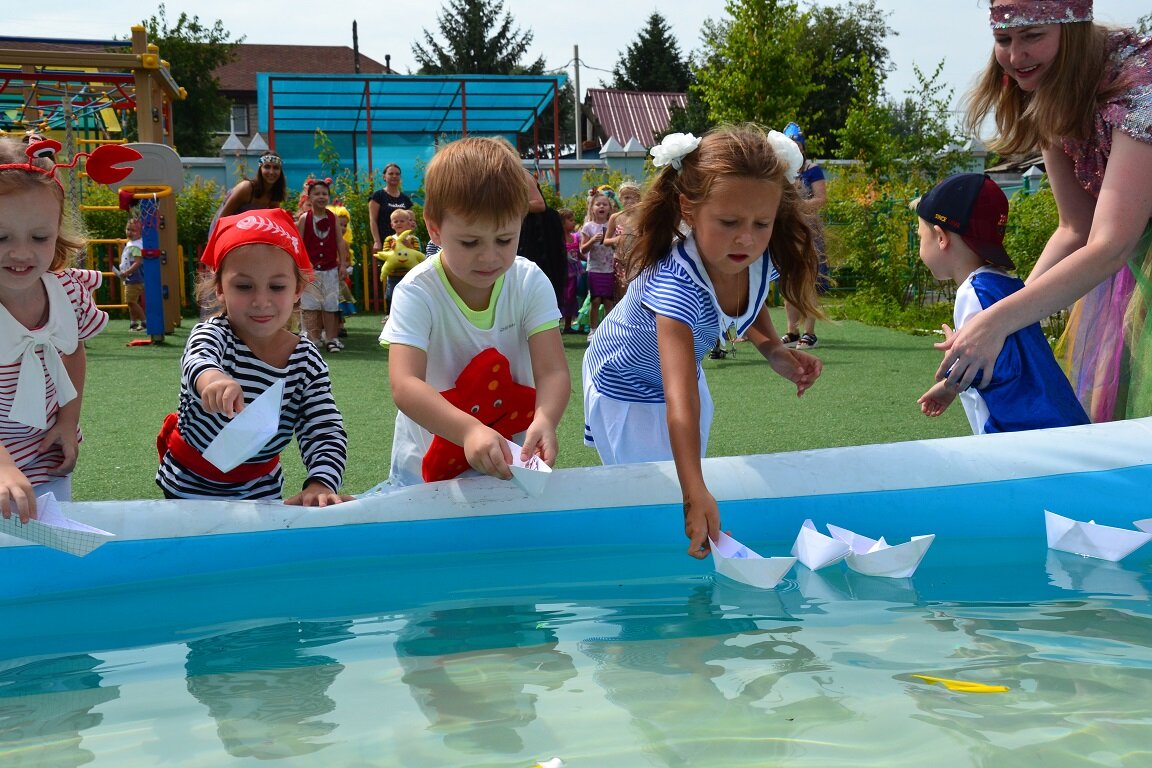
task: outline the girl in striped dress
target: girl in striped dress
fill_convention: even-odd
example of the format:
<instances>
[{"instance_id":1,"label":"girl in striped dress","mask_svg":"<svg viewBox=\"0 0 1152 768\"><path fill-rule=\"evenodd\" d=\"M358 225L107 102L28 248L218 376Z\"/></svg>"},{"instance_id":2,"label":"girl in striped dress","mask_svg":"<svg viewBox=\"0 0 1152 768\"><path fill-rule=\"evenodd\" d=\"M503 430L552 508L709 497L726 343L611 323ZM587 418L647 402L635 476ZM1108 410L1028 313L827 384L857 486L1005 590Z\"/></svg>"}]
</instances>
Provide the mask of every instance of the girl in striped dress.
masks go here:
<instances>
[{"instance_id":1,"label":"girl in striped dress","mask_svg":"<svg viewBox=\"0 0 1152 768\"><path fill-rule=\"evenodd\" d=\"M63 189L54 176L50 150L37 148L53 142L25 145L9 139L0 139L0 511L6 519L15 513L24 521L36 516L35 497L52 491L58 500L71 500L71 478L82 436L78 425L84 386L86 355L83 342L101 332L109 316L97 308L90 292L100 285L100 273L69 268L84 242L74 232L70 232L63 214Z\"/></svg>"},{"instance_id":2,"label":"girl in striped dress","mask_svg":"<svg viewBox=\"0 0 1152 768\"><path fill-rule=\"evenodd\" d=\"M155 479L167 498L282 499L284 477L278 456L295 435L307 474L301 490L284 503L322 507L351 498L339 494L347 457L347 439L340 413L333 399L327 365L314 344L286 330L295 302L304 290L310 263L291 216L281 209L267 209L221 218L201 259L212 271L200 288L201 299L214 299L223 311L192 329L183 354L179 412L169 415L157 440L161 463ZM202 454L233 417L280 379L284 384L278 427L273 437L237 467L222 472Z\"/></svg>"},{"instance_id":3,"label":"girl in striped dress","mask_svg":"<svg viewBox=\"0 0 1152 768\"><path fill-rule=\"evenodd\" d=\"M671 134L650 151L659 170L634 216L636 236L629 266L631 279L624 298L601 324L584 357L583 372L586 444L596 448L605 464L674 460L684 499L685 530L690 540L689 555L703 559L721 529L717 504L704 482L700 460L706 452L713 405L700 362L733 323L738 334L747 336L776 373L793 382L801 396L821 374L821 362L813 356L783 346L765 307L773 264L779 272L782 292L788 301L811 315L819 315L815 294L817 259L811 232L792 181L803 159L795 143L777 131L766 133L755 125L717 128L699 140L690 134Z\"/></svg>"}]
</instances>

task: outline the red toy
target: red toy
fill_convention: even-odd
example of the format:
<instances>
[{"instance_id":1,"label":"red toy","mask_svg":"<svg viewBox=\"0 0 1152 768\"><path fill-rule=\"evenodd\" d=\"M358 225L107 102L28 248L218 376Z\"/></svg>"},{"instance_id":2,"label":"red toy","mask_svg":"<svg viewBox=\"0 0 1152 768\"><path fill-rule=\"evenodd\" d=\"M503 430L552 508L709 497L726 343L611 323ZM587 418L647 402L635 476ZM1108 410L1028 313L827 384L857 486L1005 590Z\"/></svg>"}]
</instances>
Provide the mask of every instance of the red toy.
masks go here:
<instances>
[{"instance_id":1,"label":"red toy","mask_svg":"<svg viewBox=\"0 0 1152 768\"><path fill-rule=\"evenodd\" d=\"M474 357L456 378L455 387L441 393L453 406L471 414L509 440L514 435L527 429L533 420L536 395L536 389L519 384L512 379L509 361L496 348L487 348ZM422 475L425 483L455 478L469 468L463 448L439 436L435 436L422 462Z\"/></svg>"}]
</instances>

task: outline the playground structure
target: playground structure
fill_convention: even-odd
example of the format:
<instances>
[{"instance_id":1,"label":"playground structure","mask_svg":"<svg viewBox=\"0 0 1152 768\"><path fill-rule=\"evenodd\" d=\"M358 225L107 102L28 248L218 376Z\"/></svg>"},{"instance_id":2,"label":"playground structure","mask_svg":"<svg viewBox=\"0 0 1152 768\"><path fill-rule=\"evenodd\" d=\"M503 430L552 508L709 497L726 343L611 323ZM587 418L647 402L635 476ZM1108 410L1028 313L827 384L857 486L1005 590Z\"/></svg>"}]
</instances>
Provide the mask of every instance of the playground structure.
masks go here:
<instances>
[{"instance_id":1,"label":"playground structure","mask_svg":"<svg viewBox=\"0 0 1152 768\"><path fill-rule=\"evenodd\" d=\"M58 139L70 156L89 145L124 144L123 125L126 114L135 112L139 144L132 145L143 155L128 177L112 187L120 192L121 206L84 206L79 182L66 185L74 210L126 210L132 200L140 201L144 231L146 326L152 341L161 341L180 321L181 276L174 195L184 183L178 157L172 147L172 101L188 95L174 81L155 44L149 44L144 26L133 26L131 40L122 42L131 52L107 52L11 49L0 48L0 130L23 135L30 132ZM109 48L118 46L119 41L108 43ZM176 159L174 175L172 158Z\"/></svg>"}]
</instances>

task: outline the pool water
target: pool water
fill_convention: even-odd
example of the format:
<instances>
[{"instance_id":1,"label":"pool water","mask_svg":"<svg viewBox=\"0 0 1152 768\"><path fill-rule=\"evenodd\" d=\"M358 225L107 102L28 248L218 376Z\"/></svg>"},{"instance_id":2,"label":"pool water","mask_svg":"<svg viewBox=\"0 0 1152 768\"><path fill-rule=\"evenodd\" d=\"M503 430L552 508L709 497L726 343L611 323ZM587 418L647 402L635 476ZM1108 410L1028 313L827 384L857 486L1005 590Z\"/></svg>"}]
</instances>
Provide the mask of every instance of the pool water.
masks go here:
<instances>
[{"instance_id":1,"label":"pool water","mask_svg":"<svg viewBox=\"0 0 1152 768\"><path fill-rule=\"evenodd\" d=\"M1042 539L937 539L914 578L893 580L859 576L840 565L815 573L797 565L777 590L756 590L729 581L670 547L592 547L355 558L154 581L36 601L0 601L0 622L37 623L36 638L0 646L0 766L214 766L277 761L284 766L524 766L558 755L569 768L630 766L1020 766L1152 766L1152 571L1146 549L1117 564L1046 550ZM1007 686L1006 693L965 693L926 683L914 674ZM792 542L749 540L763 554L785 554ZM147 624L145 614L180 617Z\"/></svg>"}]
</instances>

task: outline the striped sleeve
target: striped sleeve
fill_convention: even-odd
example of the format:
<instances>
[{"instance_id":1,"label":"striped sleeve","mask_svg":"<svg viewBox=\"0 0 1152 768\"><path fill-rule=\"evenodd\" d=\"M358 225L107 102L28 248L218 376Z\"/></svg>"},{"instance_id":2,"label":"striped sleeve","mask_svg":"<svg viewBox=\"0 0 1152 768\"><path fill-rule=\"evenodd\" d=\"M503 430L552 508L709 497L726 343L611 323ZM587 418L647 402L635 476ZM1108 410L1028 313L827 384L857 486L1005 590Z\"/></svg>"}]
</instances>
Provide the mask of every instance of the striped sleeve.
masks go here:
<instances>
[{"instance_id":1,"label":"striped sleeve","mask_svg":"<svg viewBox=\"0 0 1152 768\"><path fill-rule=\"evenodd\" d=\"M297 348L304 353L300 365L305 366L304 386L299 389L294 398L295 416L295 433L307 475L304 485L313 480L320 481L336 492L341 488L347 460L347 435L332 392L328 366L314 345L308 343Z\"/></svg>"},{"instance_id":2,"label":"striped sleeve","mask_svg":"<svg viewBox=\"0 0 1152 768\"><path fill-rule=\"evenodd\" d=\"M60 281L66 292L76 314L78 334L79 340L87 340L99 334L105 327L109 320L108 314L98 308L91 291L100 285L100 280L96 279L95 283L85 274L93 271L67 269L59 274Z\"/></svg>"}]
</instances>

